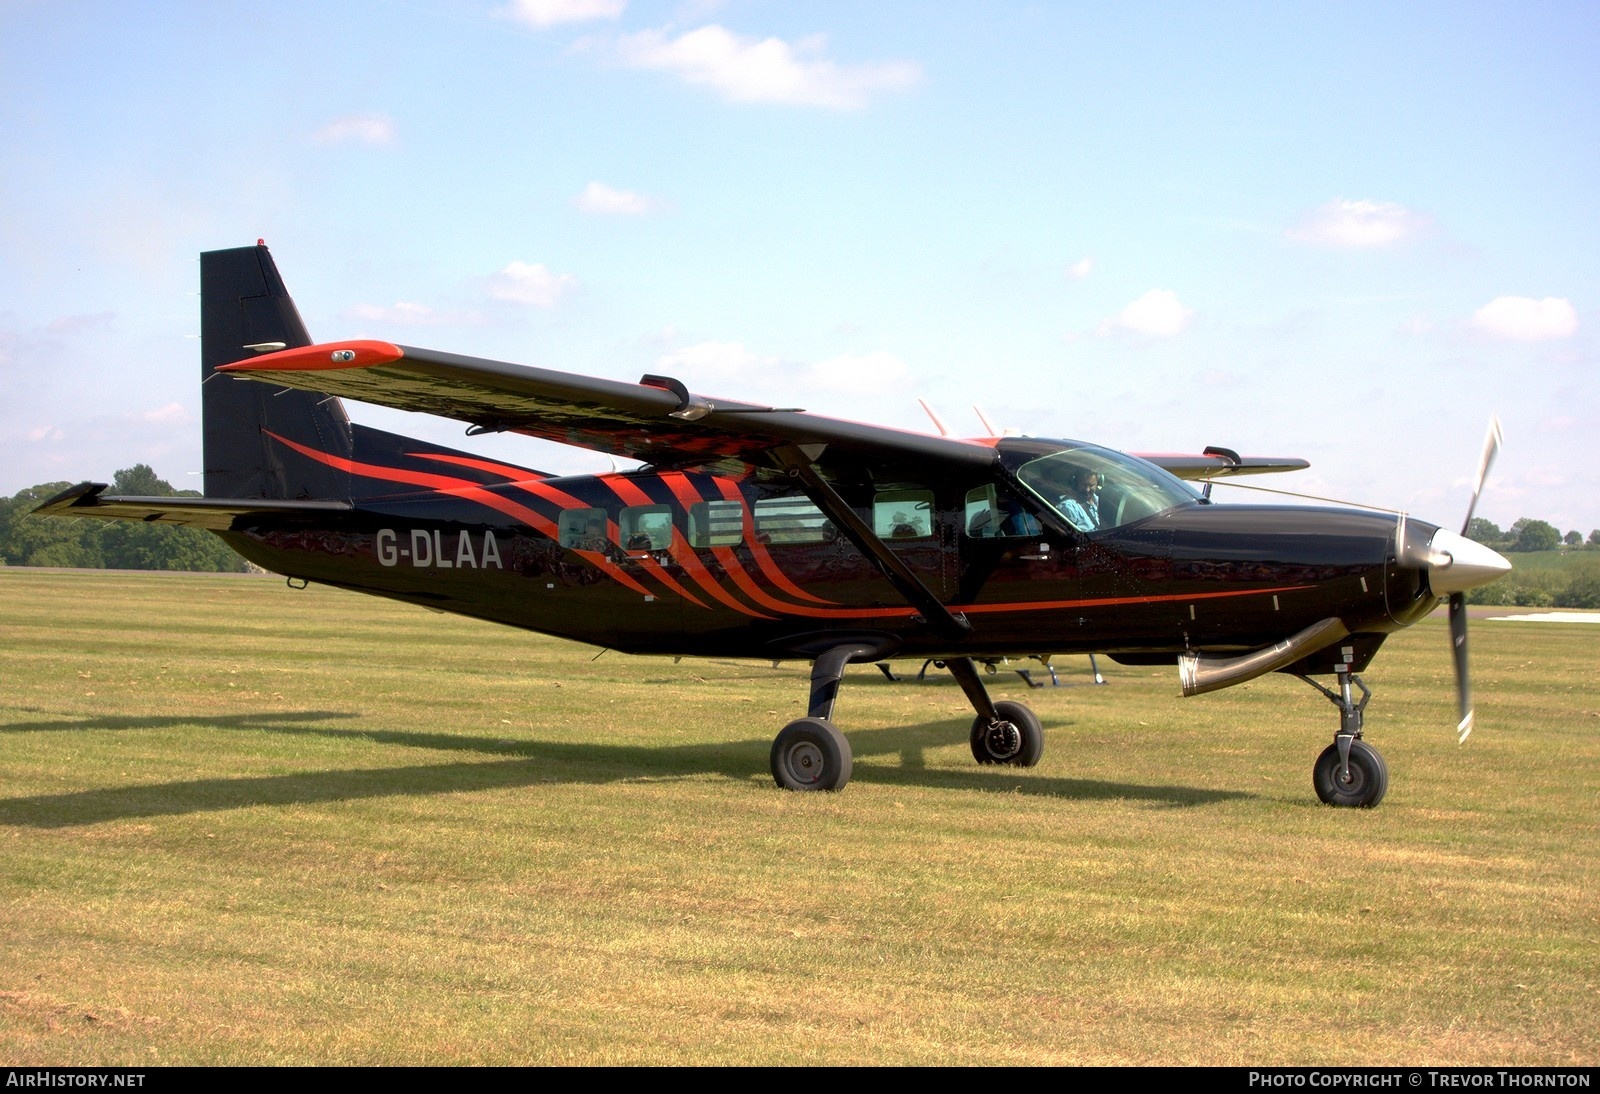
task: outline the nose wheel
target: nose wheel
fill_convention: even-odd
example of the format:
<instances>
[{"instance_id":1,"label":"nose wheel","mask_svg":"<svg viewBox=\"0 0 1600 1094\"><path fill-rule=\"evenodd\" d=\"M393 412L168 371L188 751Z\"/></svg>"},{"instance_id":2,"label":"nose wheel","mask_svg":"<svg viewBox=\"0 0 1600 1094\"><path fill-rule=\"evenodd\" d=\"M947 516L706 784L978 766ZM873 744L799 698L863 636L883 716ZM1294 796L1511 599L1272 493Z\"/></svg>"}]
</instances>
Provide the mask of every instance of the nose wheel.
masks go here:
<instances>
[{"instance_id":1,"label":"nose wheel","mask_svg":"<svg viewBox=\"0 0 1600 1094\"><path fill-rule=\"evenodd\" d=\"M1359 740L1350 740L1348 747L1348 756L1341 759L1341 743L1330 744L1318 758L1314 767L1313 780L1317 795L1323 803L1342 807L1371 808L1381 801L1387 791L1388 773L1386 763L1376 749Z\"/></svg>"},{"instance_id":2,"label":"nose wheel","mask_svg":"<svg viewBox=\"0 0 1600 1094\"><path fill-rule=\"evenodd\" d=\"M1338 674L1340 690L1335 692L1305 676L1298 677L1319 691L1340 709L1340 729L1334 740L1319 756L1313 768L1313 786L1323 804L1341 807L1372 808L1384 798L1388 784L1388 770L1382 755L1362 739L1365 708L1372 694L1358 675L1341 670ZM1359 688L1362 696L1358 703L1353 697L1353 688Z\"/></svg>"}]
</instances>

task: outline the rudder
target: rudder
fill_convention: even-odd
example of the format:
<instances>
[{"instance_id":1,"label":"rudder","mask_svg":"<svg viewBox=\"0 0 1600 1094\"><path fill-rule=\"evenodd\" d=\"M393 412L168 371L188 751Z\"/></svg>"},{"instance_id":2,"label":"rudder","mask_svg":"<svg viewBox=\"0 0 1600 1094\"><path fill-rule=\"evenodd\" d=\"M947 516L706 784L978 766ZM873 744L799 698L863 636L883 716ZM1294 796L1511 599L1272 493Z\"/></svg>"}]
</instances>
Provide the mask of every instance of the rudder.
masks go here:
<instances>
[{"instance_id":1,"label":"rudder","mask_svg":"<svg viewBox=\"0 0 1600 1094\"><path fill-rule=\"evenodd\" d=\"M338 398L306 391L276 391L270 386L215 373L218 366L253 356L251 346L292 349L312 342L266 246L254 246L201 253L203 466L205 496L214 498L349 499L352 495L348 465L353 449L352 426ZM272 434L320 452L328 461L312 459L273 438Z\"/></svg>"}]
</instances>

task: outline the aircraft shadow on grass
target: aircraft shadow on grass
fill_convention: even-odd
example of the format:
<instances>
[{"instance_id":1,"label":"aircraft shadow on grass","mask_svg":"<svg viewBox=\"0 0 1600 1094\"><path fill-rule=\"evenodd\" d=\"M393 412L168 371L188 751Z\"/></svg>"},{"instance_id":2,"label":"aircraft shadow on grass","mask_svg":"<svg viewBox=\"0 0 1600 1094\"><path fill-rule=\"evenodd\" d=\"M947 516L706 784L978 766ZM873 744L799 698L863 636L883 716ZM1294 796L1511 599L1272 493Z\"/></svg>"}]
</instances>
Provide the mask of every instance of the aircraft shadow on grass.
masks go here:
<instances>
[{"instance_id":1,"label":"aircraft shadow on grass","mask_svg":"<svg viewBox=\"0 0 1600 1094\"><path fill-rule=\"evenodd\" d=\"M276 723L287 722L320 721L339 718L361 718L358 712L320 711L286 711L282 712L263 712L227 717L211 715L181 716L163 714L137 717L112 715L97 717L31 722L13 722L0 725L0 734L34 732L161 729L184 726L221 727L240 729L270 729Z\"/></svg>"},{"instance_id":2,"label":"aircraft shadow on grass","mask_svg":"<svg viewBox=\"0 0 1600 1094\"><path fill-rule=\"evenodd\" d=\"M162 728L190 724L244 731L327 737L442 752L504 757L496 762L477 761L202 779L0 799L0 824L40 828L66 828L105 822L263 806L299 805L370 798L496 790L552 783L599 784L626 781L673 781L710 773L738 780L767 779L767 740L670 746L521 741L490 737L310 725L306 722L359 716L343 712L286 712L229 718L183 717L106 718L0 726L0 731ZM951 745L965 725L941 720L916 726L859 731L850 734L858 761L855 777L868 783L1082 799L1141 801L1168 808L1183 808L1255 796L1242 792L1051 777L1016 768L950 769L927 767L926 749ZM872 761L897 755L898 765Z\"/></svg>"}]
</instances>

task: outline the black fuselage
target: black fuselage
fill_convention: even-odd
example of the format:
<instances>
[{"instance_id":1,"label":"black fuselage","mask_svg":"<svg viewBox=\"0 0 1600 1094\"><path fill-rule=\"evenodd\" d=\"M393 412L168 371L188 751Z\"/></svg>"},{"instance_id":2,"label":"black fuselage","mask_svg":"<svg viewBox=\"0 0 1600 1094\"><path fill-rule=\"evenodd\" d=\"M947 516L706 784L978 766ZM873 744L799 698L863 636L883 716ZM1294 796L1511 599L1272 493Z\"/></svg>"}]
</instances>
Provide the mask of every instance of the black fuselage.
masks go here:
<instances>
[{"instance_id":1,"label":"black fuselage","mask_svg":"<svg viewBox=\"0 0 1600 1094\"><path fill-rule=\"evenodd\" d=\"M1009 509L1028 513L1000 531L973 509L986 483L962 482L858 488L851 504L868 521L877 509L885 543L951 611L965 615L972 629L959 641L936 635L867 554L833 528L787 480L772 474L634 473L512 481L458 467L427 476L427 489L361 499L351 513L313 523L261 517L222 534L241 554L276 572L630 652L759 657L785 657L846 633L866 635L905 656L1112 652L1126 660L1161 662L1187 651L1232 651L1259 647L1332 615L1344 619L1363 665L1386 634L1425 615L1436 604L1419 572L1393 564L1394 518L1351 510L1188 503L1108 530L1083 533L1062 525L1050 510L1011 493L999 471L994 482Z\"/></svg>"}]
</instances>

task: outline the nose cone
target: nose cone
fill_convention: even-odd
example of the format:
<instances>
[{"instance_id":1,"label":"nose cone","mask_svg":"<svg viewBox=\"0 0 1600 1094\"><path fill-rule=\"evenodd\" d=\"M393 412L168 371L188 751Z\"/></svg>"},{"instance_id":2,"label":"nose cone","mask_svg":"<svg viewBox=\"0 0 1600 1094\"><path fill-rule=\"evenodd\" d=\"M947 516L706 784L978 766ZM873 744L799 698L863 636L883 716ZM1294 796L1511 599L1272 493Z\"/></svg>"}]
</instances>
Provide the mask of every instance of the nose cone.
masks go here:
<instances>
[{"instance_id":1,"label":"nose cone","mask_svg":"<svg viewBox=\"0 0 1600 1094\"><path fill-rule=\"evenodd\" d=\"M1434 595L1442 597L1488 584L1512 570L1511 564L1496 551L1456 533L1439 528L1430 540L1428 550L1428 584Z\"/></svg>"}]
</instances>

